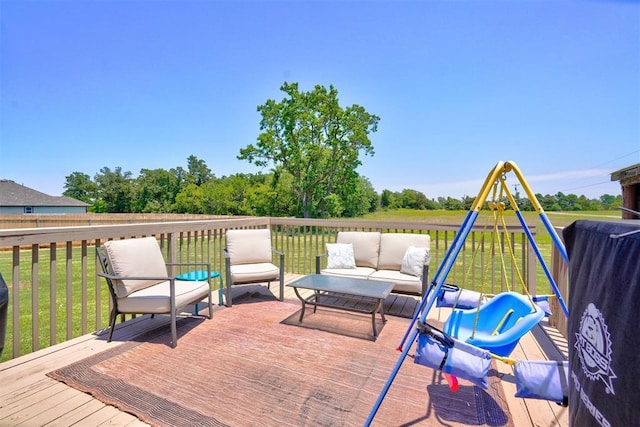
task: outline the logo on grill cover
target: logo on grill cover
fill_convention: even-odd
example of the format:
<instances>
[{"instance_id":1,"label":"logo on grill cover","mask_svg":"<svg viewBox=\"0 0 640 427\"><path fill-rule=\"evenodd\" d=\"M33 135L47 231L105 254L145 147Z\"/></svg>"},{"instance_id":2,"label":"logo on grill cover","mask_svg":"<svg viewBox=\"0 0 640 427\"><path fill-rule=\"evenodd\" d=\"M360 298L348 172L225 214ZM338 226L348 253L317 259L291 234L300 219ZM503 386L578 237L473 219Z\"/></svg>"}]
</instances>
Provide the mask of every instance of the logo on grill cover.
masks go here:
<instances>
[{"instance_id":1,"label":"logo on grill cover","mask_svg":"<svg viewBox=\"0 0 640 427\"><path fill-rule=\"evenodd\" d=\"M580 322L579 332L575 334L576 338L575 347L578 352L583 371L588 378L593 381L602 380L605 385L605 392L615 395L612 380L618 377L611 368L612 354L612 350L610 334L601 312L597 309L593 303L590 303L584 312Z\"/></svg>"}]
</instances>

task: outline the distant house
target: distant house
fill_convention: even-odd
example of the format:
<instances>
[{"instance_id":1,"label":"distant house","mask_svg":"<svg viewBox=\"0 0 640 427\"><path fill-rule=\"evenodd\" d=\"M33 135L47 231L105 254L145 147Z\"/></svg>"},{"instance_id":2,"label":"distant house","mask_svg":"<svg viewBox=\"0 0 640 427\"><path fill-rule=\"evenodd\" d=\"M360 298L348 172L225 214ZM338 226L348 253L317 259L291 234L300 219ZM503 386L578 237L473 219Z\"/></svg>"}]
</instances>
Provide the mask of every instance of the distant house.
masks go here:
<instances>
[{"instance_id":1,"label":"distant house","mask_svg":"<svg viewBox=\"0 0 640 427\"><path fill-rule=\"evenodd\" d=\"M55 197L29 188L6 179L0 179L0 214L87 214L87 209L90 205L79 200L64 196Z\"/></svg>"},{"instance_id":2,"label":"distant house","mask_svg":"<svg viewBox=\"0 0 640 427\"><path fill-rule=\"evenodd\" d=\"M640 211L640 163L611 173L611 181L620 181L622 189L623 207L636 211ZM636 216L628 212L623 212L623 218L628 219L636 218Z\"/></svg>"}]
</instances>

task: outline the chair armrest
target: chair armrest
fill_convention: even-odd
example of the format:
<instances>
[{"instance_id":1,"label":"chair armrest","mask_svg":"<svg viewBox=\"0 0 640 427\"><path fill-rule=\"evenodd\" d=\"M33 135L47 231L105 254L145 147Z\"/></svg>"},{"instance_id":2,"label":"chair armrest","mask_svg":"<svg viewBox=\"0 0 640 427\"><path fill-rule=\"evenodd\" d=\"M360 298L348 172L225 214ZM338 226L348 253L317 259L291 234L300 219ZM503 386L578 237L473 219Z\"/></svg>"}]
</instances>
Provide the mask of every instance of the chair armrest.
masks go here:
<instances>
[{"instance_id":1,"label":"chair armrest","mask_svg":"<svg viewBox=\"0 0 640 427\"><path fill-rule=\"evenodd\" d=\"M225 262L225 280L224 285L227 289L227 298L229 298L229 289L228 289L232 284L230 267L231 267L230 255L229 254L227 248L223 248L223 254ZM227 301L227 305L229 305L228 303Z\"/></svg>"},{"instance_id":2,"label":"chair armrest","mask_svg":"<svg viewBox=\"0 0 640 427\"><path fill-rule=\"evenodd\" d=\"M326 253L316 254L316 274L320 274L321 273L320 262L321 264L321 259L322 257L326 257L328 254Z\"/></svg>"},{"instance_id":3,"label":"chair armrest","mask_svg":"<svg viewBox=\"0 0 640 427\"><path fill-rule=\"evenodd\" d=\"M175 276L118 276L114 275L105 273L98 272L97 275L104 278L112 280L159 280L166 281L175 280Z\"/></svg>"},{"instance_id":4,"label":"chair armrest","mask_svg":"<svg viewBox=\"0 0 640 427\"><path fill-rule=\"evenodd\" d=\"M272 247L272 252L278 255L279 259L279 262L280 276L283 276L284 274L284 252L278 250Z\"/></svg>"},{"instance_id":5,"label":"chair armrest","mask_svg":"<svg viewBox=\"0 0 640 427\"><path fill-rule=\"evenodd\" d=\"M171 277L163 276L119 276L106 273L102 272L98 272L97 275L106 279L108 284L110 288L114 287L111 281L114 280L145 280L170 281L170 293L169 297L174 305L176 295L175 286L176 279L175 276ZM117 297L117 294L113 288L112 290L114 298Z\"/></svg>"}]
</instances>

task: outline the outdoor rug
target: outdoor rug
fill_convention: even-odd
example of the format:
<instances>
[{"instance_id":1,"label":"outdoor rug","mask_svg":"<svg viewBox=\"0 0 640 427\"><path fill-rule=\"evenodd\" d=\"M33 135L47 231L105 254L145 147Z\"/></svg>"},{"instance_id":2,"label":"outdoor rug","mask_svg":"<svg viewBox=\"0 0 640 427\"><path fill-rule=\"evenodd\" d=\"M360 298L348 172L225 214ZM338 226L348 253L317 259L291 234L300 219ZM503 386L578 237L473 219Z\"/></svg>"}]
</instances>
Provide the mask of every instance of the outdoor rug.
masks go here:
<instances>
[{"instance_id":1,"label":"outdoor rug","mask_svg":"<svg viewBox=\"0 0 640 427\"><path fill-rule=\"evenodd\" d=\"M371 333L371 317L320 309L315 314L309 309L301 326L297 324L300 302L249 298L230 308L223 308L215 313L213 319L187 318L180 320L178 346L171 349L169 326L160 328L137 339L50 373L51 377L90 394L101 401L133 414L146 423L159 426L363 426L400 354L396 349L410 320L387 316L387 323L378 325L379 337L374 341L362 338ZM452 394L440 373L415 363L407 356L371 424L381 426L444 425L498 426L513 425L498 378L492 375L488 392L462 380L458 392Z\"/></svg>"}]
</instances>

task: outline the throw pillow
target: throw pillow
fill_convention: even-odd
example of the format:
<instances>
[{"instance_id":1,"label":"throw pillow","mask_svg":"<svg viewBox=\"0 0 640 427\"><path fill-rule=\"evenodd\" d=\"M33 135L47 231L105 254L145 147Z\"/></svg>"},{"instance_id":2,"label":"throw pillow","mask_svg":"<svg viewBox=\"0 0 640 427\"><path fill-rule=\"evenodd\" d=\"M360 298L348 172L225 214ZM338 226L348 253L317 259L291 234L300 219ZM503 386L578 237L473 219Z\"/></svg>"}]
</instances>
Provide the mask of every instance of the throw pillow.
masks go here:
<instances>
[{"instance_id":1,"label":"throw pillow","mask_svg":"<svg viewBox=\"0 0 640 427\"><path fill-rule=\"evenodd\" d=\"M327 269L356 268L352 243L346 244L334 243L336 244L326 244L328 258Z\"/></svg>"},{"instance_id":2,"label":"throw pillow","mask_svg":"<svg viewBox=\"0 0 640 427\"><path fill-rule=\"evenodd\" d=\"M430 259L430 255L429 248L410 246L405 253L401 265L400 272L418 277L422 277L423 265L429 263Z\"/></svg>"}]
</instances>

